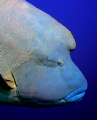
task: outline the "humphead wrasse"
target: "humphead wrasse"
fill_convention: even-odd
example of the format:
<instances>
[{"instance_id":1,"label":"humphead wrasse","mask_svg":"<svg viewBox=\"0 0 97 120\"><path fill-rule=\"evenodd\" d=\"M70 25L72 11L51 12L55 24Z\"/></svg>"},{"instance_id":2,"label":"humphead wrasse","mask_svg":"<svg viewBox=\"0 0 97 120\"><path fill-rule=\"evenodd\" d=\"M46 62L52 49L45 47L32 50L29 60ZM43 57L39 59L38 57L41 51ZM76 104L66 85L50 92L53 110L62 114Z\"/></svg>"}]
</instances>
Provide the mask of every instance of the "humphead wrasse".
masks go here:
<instances>
[{"instance_id":1,"label":"humphead wrasse","mask_svg":"<svg viewBox=\"0 0 97 120\"><path fill-rule=\"evenodd\" d=\"M0 84L0 104L18 105L22 106L43 107L48 107L64 105L80 101L83 97L87 88L87 82L84 76L78 68L72 61L70 56L70 52L76 48L76 43L70 31L65 27L49 15L42 11L37 8L26 1L22 0L0 0L0 77L1 75Z\"/></svg>"}]
</instances>

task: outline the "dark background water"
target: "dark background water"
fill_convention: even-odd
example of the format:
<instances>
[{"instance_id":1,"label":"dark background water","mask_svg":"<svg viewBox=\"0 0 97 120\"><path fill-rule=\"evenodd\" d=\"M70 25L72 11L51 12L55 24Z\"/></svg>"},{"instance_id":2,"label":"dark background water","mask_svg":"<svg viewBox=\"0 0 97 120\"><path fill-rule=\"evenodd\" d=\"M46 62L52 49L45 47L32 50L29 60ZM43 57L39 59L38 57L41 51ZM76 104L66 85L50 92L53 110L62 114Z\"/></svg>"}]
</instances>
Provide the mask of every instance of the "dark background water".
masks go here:
<instances>
[{"instance_id":1,"label":"dark background water","mask_svg":"<svg viewBox=\"0 0 97 120\"><path fill-rule=\"evenodd\" d=\"M26 0L31 3L40 9L51 15L53 17L69 29L73 34L77 43L77 47L75 51L71 52L71 55L73 60L83 73L85 76L88 82L88 89L85 96L82 101L81 101L77 103L65 106L52 108L38 108L20 107L8 106L4 105L0 105L0 120L41 120L90 120L97 120L97 1L95 0Z\"/></svg>"}]
</instances>

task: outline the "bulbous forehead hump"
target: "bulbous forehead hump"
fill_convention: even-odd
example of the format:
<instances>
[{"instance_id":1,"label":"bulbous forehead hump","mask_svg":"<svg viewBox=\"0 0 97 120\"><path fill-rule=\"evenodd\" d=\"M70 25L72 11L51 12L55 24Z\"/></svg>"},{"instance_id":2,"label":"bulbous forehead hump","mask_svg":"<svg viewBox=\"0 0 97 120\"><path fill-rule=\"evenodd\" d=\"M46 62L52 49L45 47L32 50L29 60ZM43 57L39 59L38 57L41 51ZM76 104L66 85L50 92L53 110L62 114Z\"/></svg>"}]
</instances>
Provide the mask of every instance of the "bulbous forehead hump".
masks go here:
<instances>
[{"instance_id":1,"label":"bulbous forehead hump","mask_svg":"<svg viewBox=\"0 0 97 120\"><path fill-rule=\"evenodd\" d=\"M54 21L50 24L48 26L45 30L44 40L45 39L48 41L54 41L58 43L60 42L64 44L65 46L66 47L70 50L74 50L76 47L76 43L72 34L68 29L61 24L55 20L56 21Z\"/></svg>"}]
</instances>

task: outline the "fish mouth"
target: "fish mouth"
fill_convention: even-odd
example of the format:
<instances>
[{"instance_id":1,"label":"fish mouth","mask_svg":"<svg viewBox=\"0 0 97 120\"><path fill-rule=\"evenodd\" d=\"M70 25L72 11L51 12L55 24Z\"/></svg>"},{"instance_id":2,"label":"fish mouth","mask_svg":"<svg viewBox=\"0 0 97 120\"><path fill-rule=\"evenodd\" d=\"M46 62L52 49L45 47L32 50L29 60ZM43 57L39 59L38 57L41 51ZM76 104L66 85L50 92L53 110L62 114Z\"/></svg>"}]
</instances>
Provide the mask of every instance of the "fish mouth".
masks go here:
<instances>
[{"instance_id":1,"label":"fish mouth","mask_svg":"<svg viewBox=\"0 0 97 120\"><path fill-rule=\"evenodd\" d=\"M82 92L72 97L68 98L68 96L57 103L59 105L64 104L68 104L80 101L80 99L81 101L84 95L85 95L85 91Z\"/></svg>"},{"instance_id":2,"label":"fish mouth","mask_svg":"<svg viewBox=\"0 0 97 120\"><path fill-rule=\"evenodd\" d=\"M87 84L84 84L83 86L72 92L63 99L58 102L58 104L61 104L59 105L64 104L68 104L80 101L80 99L81 101L84 95L85 95L85 91L87 88Z\"/></svg>"}]
</instances>

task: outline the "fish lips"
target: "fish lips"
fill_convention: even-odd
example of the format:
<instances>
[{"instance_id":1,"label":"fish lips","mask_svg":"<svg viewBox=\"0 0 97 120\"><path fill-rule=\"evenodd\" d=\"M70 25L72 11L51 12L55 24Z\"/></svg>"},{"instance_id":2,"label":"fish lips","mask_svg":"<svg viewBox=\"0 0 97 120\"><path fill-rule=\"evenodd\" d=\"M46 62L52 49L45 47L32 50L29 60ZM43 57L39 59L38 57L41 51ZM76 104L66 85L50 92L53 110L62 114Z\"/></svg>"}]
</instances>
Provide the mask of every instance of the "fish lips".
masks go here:
<instances>
[{"instance_id":1,"label":"fish lips","mask_svg":"<svg viewBox=\"0 0 97 120\"><path fill-rule=\"evenodd\" d=\"M82 97L83 98L85 94L85 90L87 89L87 84L84 84L83 86L72 92L63 99L56 104L68 104L80 101L81 99L82 101Z\"/></svg>"}]
</instances>

